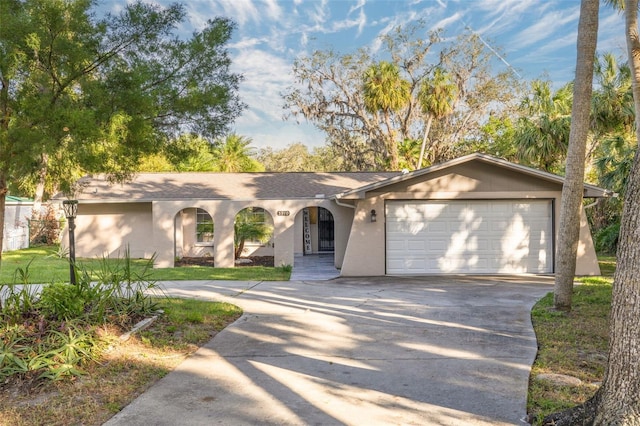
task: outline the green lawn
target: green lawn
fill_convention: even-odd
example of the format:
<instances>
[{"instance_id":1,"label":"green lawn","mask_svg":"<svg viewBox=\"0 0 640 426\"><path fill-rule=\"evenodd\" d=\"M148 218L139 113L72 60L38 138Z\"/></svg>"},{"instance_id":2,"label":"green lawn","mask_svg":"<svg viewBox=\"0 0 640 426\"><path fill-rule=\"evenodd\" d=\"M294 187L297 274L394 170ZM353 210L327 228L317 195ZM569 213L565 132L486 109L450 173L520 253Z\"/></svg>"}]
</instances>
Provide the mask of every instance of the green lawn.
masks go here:
<instances>
[{"instance_id":1,"label":"green lawn","mask_svg":"<svg viewBox=\"0 0 640 426\"><path fill-rule=\"evenodd\" d=\"M613 276L616 264L614 257L599 257L602 276L579 278L581 284L574 286L571 312L561 312L553 310L553 294L549 293L534 306L532 312L532 320L538 342L538 353L532 369L528 395L528 413L536 418L533 424L539 424L544 416L582 403L592 396L598 388L598 384L603 378L607 357L609 321ZM543 373L566 374L583 380L581 386L555 386L536 379L537 375Z\"/></svg>"},{"instance_id":2,"label":"green lawn","mask_svg":"<svg viewBox=\"0 0 640 426\"><path fill-rule=\"evenodd\" d=\"M56 255L58 247L52 246L40 246L22 250L12 251L2 253L2 262L0 266L0 283L14 283L14 275L21 270L25 272L28 270L28 283L44 283L69 281L69 264L66 258L62 258ZM284 281L289 280L290 272L289 268L257 267L220 268L200 267L192 267L166 268L152 270L151 278L158 281L167 280L231 280L254 281ZM102 259L94 259L78 258L77 263L95 276L95 272L99 270ZM142 272L147 261L143 259L135 259L132 265ZM109 262L116 263L119 259L110 259Z\"/></svg>"}]
</instances>

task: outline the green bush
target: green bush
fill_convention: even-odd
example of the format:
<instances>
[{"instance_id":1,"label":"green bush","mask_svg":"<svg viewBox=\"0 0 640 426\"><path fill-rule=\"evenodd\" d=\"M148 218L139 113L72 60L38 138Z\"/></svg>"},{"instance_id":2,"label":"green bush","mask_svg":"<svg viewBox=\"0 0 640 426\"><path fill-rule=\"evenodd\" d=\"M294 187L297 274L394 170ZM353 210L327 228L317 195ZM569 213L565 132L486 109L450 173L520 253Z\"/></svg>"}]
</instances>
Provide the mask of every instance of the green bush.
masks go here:
<instances>
[{"instance_id":1,"label":"green bush","mask_svg":"<svg viewBox=\"0 0 640 426\"><path fill-rule=\"evenodd\" d=\"M77 285L65 283L53 283L43 288L37 303L37 307L42 315L48 318L52 318L61 320L65 320L82 317L84 315L85 301Z\"/></svg>"},{"instance_id":2,"label":"green bush","mask_svg":"<svg viewBox=\"0 0 640 426\"><path fill-rule=\"evenodd\" d=\"M92 274L83 267L76 267L77 284L56 282L44 285L40 291L38 286L25 284L0 284L0 367L0 383L17 374L35 374L37 378L55 380L71 375L82 374L80 365L93 359L102 344L96 332L98 327L108 322L127 327L156 309L158 305L147 291L153 289L158 293L155 281L149 279L154 259L149 260L141 272L134 274L128 249L123 258L111 266L104 258L101 264L97 282L91 282ZM14 281L26 282L28 266L15 276Z\"/></svg>"},{"instance_id":3,"label":"green bush","mask_svg":"<svg viewBox=\"0 0 640 426\"><path fill-rule=\"evenodd\" d=\"M598 253L615 254L617 249L620 227L620 222L618 221L603 228L597 231L594 238L595 248Z\"/></svg>"}]
</instances>

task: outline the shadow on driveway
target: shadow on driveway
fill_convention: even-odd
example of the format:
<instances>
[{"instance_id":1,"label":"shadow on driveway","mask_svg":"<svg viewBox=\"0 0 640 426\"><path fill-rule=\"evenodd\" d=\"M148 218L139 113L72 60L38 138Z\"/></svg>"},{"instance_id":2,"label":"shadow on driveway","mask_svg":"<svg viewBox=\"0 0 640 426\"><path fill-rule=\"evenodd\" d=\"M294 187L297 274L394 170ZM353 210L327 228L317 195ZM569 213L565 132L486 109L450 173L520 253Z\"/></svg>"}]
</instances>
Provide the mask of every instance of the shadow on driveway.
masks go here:
<instances>
[{"instance_id":1,"label":"shadow on driveway","mask_svg":"<svg viewBox=\"0 0 640 426\"><path fill-rule=\"evenodd\" d=\"M528 378L537 347L530 320L530 310L535 301L552 290L552 279L547 277L465 277L406 278L382 277L310 282L164 282L167 293L172 295L213 299L233 303L244 309L244 315L109 421L107 425L256 425L435 425L524 424Z\"/></svg>"}]
</instances>

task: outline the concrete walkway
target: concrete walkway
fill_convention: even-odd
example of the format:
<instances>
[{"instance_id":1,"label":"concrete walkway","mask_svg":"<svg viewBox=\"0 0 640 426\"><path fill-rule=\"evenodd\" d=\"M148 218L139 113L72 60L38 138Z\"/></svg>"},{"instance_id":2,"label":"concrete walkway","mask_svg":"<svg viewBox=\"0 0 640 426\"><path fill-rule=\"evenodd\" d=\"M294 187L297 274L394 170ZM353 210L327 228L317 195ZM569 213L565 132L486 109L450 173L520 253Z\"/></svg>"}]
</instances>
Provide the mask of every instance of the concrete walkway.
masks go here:
<instances>
[{"instance_id":1,"label":"concrete walkway","mask_svg":"<svg viewBox=\"0 0 640 426\"><path fill-rule=\"evenodd\" d=\"M166 291L175 295L227 301L243 307L244 315L110 420L107 425L484 425L524 424L527 384L531 365L536 353L536 342L530 322L530 309L535 301L553 289L550 278L460 277L399 278L382 277L366 279L339 279L321 282L165 282Z\"/></svg>"},{"instance_id":2,"label":"concrete walkway","mask_svg":"<svg viewBox=\"0 0 640 426\"><path fill-rule=\"evenodd\" d=\"M335 266L333 253L304 255L299 254L295 255L293 268L290 280L293 281L304 281L327 280L333 279L339 277L340 271Z\"/></svg>"}]
</instances>

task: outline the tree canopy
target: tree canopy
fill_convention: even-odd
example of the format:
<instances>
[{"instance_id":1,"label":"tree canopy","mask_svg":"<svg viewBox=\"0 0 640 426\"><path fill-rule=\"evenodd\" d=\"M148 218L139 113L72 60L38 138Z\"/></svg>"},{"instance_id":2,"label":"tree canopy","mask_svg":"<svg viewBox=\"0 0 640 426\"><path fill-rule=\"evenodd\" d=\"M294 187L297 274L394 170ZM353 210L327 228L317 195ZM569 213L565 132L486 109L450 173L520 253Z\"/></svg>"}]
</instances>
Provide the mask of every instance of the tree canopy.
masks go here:
<instances>
[{"instance_id":1,"label":"tree canopy","mask_svg":"<svg viewBox=\"0 0 640 426\"><path fill-rule=\"evenodd\" d=\"M276 150L270 147L260 149L257 156L258 161L264 165L266 171L275 172L323 172L346 171L341 159L330 146L314 147L310 153L306 145L299 142L291 144L285 148Z\"/></svg>"},{"instance_id":2,"label":"tree canopy","mask_svg":"<svg viewBox=\"0 0 640 426\"><path fill-rule=\"evenodd\" d=\"M92 10L95 2L84 0L71 2L62 0L2 0L0 13L3 17L0 39L0 77L2 81L0 108L3 113L0 123L0 173L4 180L18 183L32 192L38 184L54 189L67 187L81 174L88 172L106 172L119 179L134 170L142 154L155 151L171 136L188 131L212 137L222 135L244 107L236 94L241 76L229 72L230 61L225 46L235 25L226 18L216 18L207 22L206 26L185 41L177 36L175 28L187 18L183 6L176 4L163 8L138 1L127 5L119 15L96 19Z\"/></svg>"},{"instance_id":3,"label":"tree canopy","mask_svg":"<svg viewBox=\"0 0 640 426\"><path fill-rule=\"evenodd\" d=\"M123 179L135 170L143 155L157 150L172 136L188 131L211 137L222 135L244 108L236 92L241 76L229 72L230 62L225 46L234 28L234 23L224 18L214 18L187 39L178 37L177 28L186 18L185 8L177 3L165 8L137 1L126 5L120 14L97 18L94 13L95 2L91 0L0 0L0 143L0 218L3 223L4 202L9 184L21 187L23 192L34 195L37 201L59 189L68 191L81 175L93 172L107 173L115 179Z\"/></svg>"},{"instance_id":4,"label":"tree canopy","mask_svg":"<svg viewBox=\"0 0 640 426\"><path fill-rule=\"evenodd\" d=\"M284 94L286 111L289 117L304 118L312 123L326 134L328 142L344 160L346 168L364 170L397 169L409 153L416 153L412 145L420 146L429 116L438 111L438 120L434 120L430 135L429 151L424 155L429 164L444 161L468 151L468 141L477 138L482 125L490 114L502 115L515 106L519 91L515 73L511 70L493 71L494 55L474 32L467 32L454 39L446 39L440 31L426 32L424 22L419 21L404 27L398 27L382 37L382 50L376 55L364 47L353 53L340 54L332 50L316 51L311 56L299 58L293 68L295 83ZM432 95L438 93L440 105L434 105ZM408 161L414 169L418 158ZM444 112L438 107L446 105Z\"/></svg>"}]
</instances>

